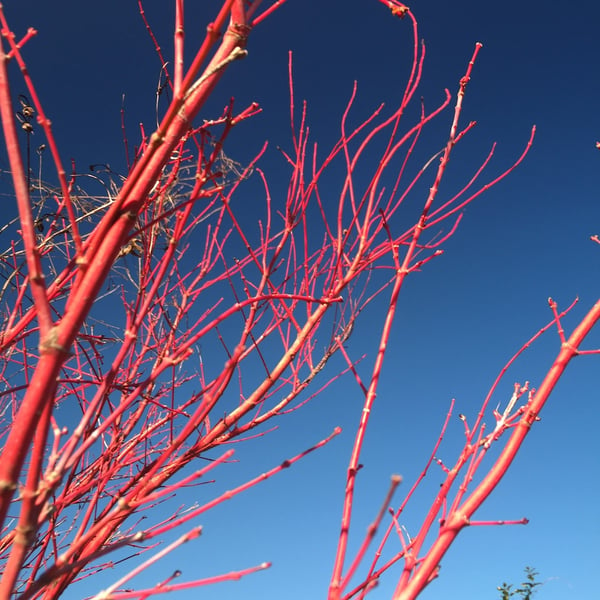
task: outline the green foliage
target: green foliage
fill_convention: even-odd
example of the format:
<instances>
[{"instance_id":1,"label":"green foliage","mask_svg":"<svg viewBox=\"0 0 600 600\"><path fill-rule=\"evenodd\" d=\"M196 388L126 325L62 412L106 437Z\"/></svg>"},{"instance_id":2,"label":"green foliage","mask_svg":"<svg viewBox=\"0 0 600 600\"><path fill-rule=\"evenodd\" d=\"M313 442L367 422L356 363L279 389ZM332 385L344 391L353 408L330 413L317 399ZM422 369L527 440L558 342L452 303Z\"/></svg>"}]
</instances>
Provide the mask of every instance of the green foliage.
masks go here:
<instances>
[{"instance_id":1,"label":"green foliage","mask_svg":"<svg viewBox=\"0 0 600 600\"><path fill-rule=\"evenodd\" d=\"M531 600L531 599L536 591L535 588L542 584L535 579L540 574L533 568L528 566L525 567L526 581L522 582L520 587L515 590L512 589L513 585L504 582L501 586L497 588L501 593L501 600L508 600L513 597L517 596L523 600Z\"/></svg>"}]
</instances>

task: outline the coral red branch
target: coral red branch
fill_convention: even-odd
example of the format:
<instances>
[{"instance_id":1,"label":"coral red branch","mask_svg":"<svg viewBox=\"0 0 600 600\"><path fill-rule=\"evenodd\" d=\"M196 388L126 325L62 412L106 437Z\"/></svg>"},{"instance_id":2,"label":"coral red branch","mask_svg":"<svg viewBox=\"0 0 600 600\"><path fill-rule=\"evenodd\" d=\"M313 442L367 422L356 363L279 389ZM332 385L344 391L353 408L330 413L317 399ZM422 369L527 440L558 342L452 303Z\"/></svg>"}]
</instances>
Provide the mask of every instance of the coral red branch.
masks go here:
<instances>
[{"instance_id":1,"label":"coral red branch","mask_svg":"<svg viewBox=\"0 0 600 600\"><path fill-rule=\"evenodd\" d=\"M153 588L148 588L143 590L128 592L115 592L108 595L104 595L96 596L97 600L125 600L143 598L149 597L153 595L186 590L202 586L210 585L227 581L238 580L250 574L270 568L271 563L265 562L257 566L230 572L225 574L196 580L179 584L159 585Z\"/></svg>"},{"instance_id":2,"label":"coral red branch","mask_svg":"<svg viewBox=\"0 0 600 600\"><path fill-rule=\"evenodd\" d=\"M562 346L546 376L513 430L500 455L479 485L467 498L447 519L438 536L412 578L403 589L398 590L394 596L395 600L413 600L427 584L436 570L443 556L461 530L469 524L472 516L502 479L509 467L551 393L570 361L578 355L580 345L600 318L600 301L598 301L585 316Z\"/></svg>"}]
</instances>

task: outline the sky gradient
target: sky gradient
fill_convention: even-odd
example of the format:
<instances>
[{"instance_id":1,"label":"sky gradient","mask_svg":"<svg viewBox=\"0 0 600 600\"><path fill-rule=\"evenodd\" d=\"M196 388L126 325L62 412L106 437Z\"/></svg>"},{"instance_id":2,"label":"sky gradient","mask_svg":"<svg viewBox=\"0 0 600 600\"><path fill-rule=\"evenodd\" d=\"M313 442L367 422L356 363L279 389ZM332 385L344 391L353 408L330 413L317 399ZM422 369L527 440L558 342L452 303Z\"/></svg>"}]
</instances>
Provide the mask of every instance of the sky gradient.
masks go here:
<instances>
[{"instance_id":1,"label":"sky gradient","mask_svg":"<svg viewBox=\"0 0 600 600\"><path fill-rule=\"evenodd\" d=\"M445 254L409 280L402 294L388 358L366 442L359 479L354 530L356 544L379 508L393 473L401 473L407 490L422 468L436 440L451 399L456 399L456 411L472 418L499 371L516 350L552 317L546 302L551 295L563 309L579 296L580 303L563 322L568 332L599 297L600 247L588 239L600 231L600 152L594 146L600 138L599 3L587 0L572 8L556 0L524 0L518 7L474 0L423 0L411 4L427 48L421 94L430 108L442 100L445 87L454 93L477 41L484 44L467 91L462 123L479 122L454 158L440 195L448 197L469 179L495 140L499 143L485 182L503 170L522 152L534 123L538 130L531 153L515 172L468 207L457 234L444 245ZM272 561L274 568L237 582L172 596L183 599L201 597L303 600L326 597L337 538L348 455L362 404L360 391L351 379L341 379L307 407L278 421L275 433L236 446L238 462L220 473L210 497L268 469L325 437L339 424L344 434L294 467L204 516L202 538L187 545L136 583L149 586L179 568L187 580ZM495 598L501 581L520 582L525 564L540 571L540 600L592 599L597 593L599 465L597 447L600 357L586 356L572 363L504 481L476 516L481 520L530 518L528 526L476 527L463 531L443 561L440 577L420 596L425 600ZM393 107L410 67L410 28L375 1L290 0L250 35L248 58L232 66L201 116L210 119L235 95L238 108L257 100L264 112L233 134L226 151L246 164L268 139L270 148L261 164L276 190L287 185L278 146L289 146L288 49L293 51L296 98L308 100L311 135L327 148L338 135L340 117L357 79L356 118L364 118L382 102ZM107 163L118 172L126 171L119 114L124 99L129 138L135 142L140 121L150 132L155 122L155 92L161 67L133 0L106 0L100 4L73 0L5 2L6 15L17 33L33 25L39 32L24 54L66 162L72 157L82 171L93 163ZM494 404L508 401L514 381L539 383L559 349L558 335L551 329L508 373ZM186 5L186 42L191 56L220 3L214 0ZM171 53L173 17L169 2L145 1L146 14L167 55ZM371 306L347 346L356 359L379 336L380 307ZM449 108L428 128L420 147L424 158L437 151L446 138L452 115ZM434 468L405 518L414 523L443 478ZM75 587L63 597L74 600L92 594L117 577L117 569ZM451 462L462 441L462 423L454 418L440 453ZM369 598L390 598L395 582L392 570ZM585 348L600 348L600 332L594 332ZM361 366L366 377L371 359Z\"/></svg>"}]
</instances>

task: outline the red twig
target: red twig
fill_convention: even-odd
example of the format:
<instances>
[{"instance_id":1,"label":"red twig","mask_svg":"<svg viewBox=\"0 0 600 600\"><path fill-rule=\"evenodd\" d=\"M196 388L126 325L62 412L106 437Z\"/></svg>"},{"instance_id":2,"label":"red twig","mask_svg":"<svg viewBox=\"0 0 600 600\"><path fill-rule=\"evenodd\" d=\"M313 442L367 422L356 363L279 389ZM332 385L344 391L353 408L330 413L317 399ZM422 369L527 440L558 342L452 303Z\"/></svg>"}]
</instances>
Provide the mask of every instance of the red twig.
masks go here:
<instances>
[{"instance_id":1,"label":"red twig","mask_svg":"<svg viewBox=\"0 0 600 600\"><path fill-rule=\"evenodd\" d=\"M179 584L159 585L153 588L129 592L115 592L108 595L102 595L96 596L97 600L125 600L149 597L156 594L180 591L202 586L210 585L227 581L234 581L253 573L270 568L271 563L262 563L260 565L237 571L232 571L223 575L213 576Z\"/></svg>"},{"instance_id":2,"label":"red twig","mask_svg":"<svg viewBox=\"0 0 600 600\"><path fill-rule=\"evenodd\" d=\"M518 421L499 456L481 482L459 507L448 516L438 536L409 582L395 593L394 598L398 600L412 600L417 596L436 571L441 559L461 530L469 524L472 516L499 483L508 469L553 389L571 360L579 354L579 346L600 318L600 301L598 301L585 316L569 337L561 344L561 348L545 378Z\"/></svg>"},{"instance_id":3,"label":"red twig","mask_svg":"<svg viewBox=\"0 0 600 600\"><path fill-rule=\"evenodd\" d=\"M135 557L147 549L139 543L158 537L283 470L329 439L189 512L178 511L136 533L142 515L185 486L204 484L203 476L230 460L227 452L198 470L181 472L193 461L207 459L207 452L237 439L266 435L262 423L303 406L327 385L303 395L334 355L340 352L365 399L349 463L340 535L329 595L333 599L367 593L390 565L404 558L401 588L419 590L437 574L437 565L423 541L441 514L443 525L432 556L441 557L453 539L448 528L460 529L460 516L476 502L467 490L489 446L510 431L509 442L536 414L539 390L520 408L512 402L502 414L495 410L496 428L486 433L482 419L488 398L472 429L463 418L467 444L453 468L436 457L452 408L425 469L394 515L363 583L347 592L386 512L396 481L353 558L346 560L355 489L366 429L373 409L400 292L406 277L443 252L439 247L458 229L461 208L510 172L523 159L481 188L475 189L494 149L456 197L436 207L437 192L453 149L475 124L459 127L463 98L480 45L476 47L459 89L447 144L412 175L409 170L422 131L452 101L448 91L438 107L427 112L422 103L419 121L406 127L400 123L420 84L425 56L414 16L402 2L380 0L395 16L408 19L413 31L413 64L398 106L387 115L382 104L356 126L349 121L359 89L355 85L344 112L337 140L325 156L309 134L307 103L297 116L289 57L291 149L281 151L290 173L286 198L279 204L257 163L266 146L244 167L225 155L225 143L232 129L261 110L255 103L239 110L231 99L221 114L196 126L194 119L231 63L244 56L249 31L284 3L276 0L255 17L259 2L224 0L188 69L184 66L184 0L175 0L173 79L140 1L140 10L174 97L152 136L141 124L139 143L129 163L123 111L121 117L128 164L127 178L107 174L106 199L89 198L92 209L81 202L82 175L74 171L68 183L47 120L28 75L26 81L54 155L61 191L49 193L53 217L41 235L19 152L6 68L9 58L24 70L20 48L34 33L30 32L17 45L0 9L3 33L11 48L0 64L0 105L24 244L14 243L2 261L13 273L0 292L11 295L0 345L5 360L1 367L4 447L0 460L0 516L5 525L0 550L4 563L0 596L58 598L74 580L101 568L108 552L130 546ZM364 308L384 293L389 294L373 369L362 379L360 363L345 346ZM398 518L434 460L447 475L414 539L400 525ZM238 577L265 566L175 585L172 578L139 593L116 589L159 558L167 549L137 566L100 598L137 598ZM393 218L421 180L441 158L416 220L398 224ZM264 191L264 202L252 195L252 220L248 221L237 199L253 172ZM376 570L384 544L395 530L402 550ZM345 169L333 204L328 169ZM568 347L557 310L553 319L564 347ZM515 402L532 391L525 385L515 389ZM47 260L52 279L44 283L41 262ZM63 405L69 409L69 429L62 425ZM451 217L443 232L430 228ZM5 519L9 510L17 516L13 526ZM453 499L448 495L455 482L460 487ZM98 170L89 176L102 183Z\"/></svg>"}]
</instances>

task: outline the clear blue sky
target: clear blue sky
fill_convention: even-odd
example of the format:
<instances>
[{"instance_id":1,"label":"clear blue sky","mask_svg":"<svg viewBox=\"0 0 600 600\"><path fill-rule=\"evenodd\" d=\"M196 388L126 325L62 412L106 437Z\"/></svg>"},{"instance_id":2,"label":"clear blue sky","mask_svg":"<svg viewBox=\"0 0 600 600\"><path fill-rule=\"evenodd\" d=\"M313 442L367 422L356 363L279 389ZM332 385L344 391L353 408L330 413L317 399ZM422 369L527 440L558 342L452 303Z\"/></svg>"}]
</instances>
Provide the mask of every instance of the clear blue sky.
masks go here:
<instances>
[{"instance_id":1,"label":"clear blue sky","mask_svg":"<svg viewBox=\"0 0 600 600\"><path fill-rule=\"evenodd\" d=\"M502 365L550 316L546 299L552 295L563 308L579 295L580 305L564 323L572 326L599 297L600 248L588 239L600 230L600 152L593 147L600 138L599 3L530 0L509 4L468 0L411 2L427 46L422 94L430 107L440 100L446 86L454 93L477 40L485 44L468 89L463 122L474 119L479 124L452 167L447 194L467 179L495 139L499 146L489 176L502 170L521 152L533 123L539 130L531 153L515 173L468 208L458 233L445 246L446 254L408 282L401 301L389 356L372 419L359 478L354 533L358 540L378 509L392 473L403 474L407 489L429 455L451 399L456 398L458 412L473 416ZM238 446L239 463L219 472L218 489L227 489L267 469L324 437L339 424L344 435L283 474L203 517L204 534L138 582L151 585L179 567L189 579L272 561L273 568L238 582L174 596L178 598L248 598L300 600L325 597L335 549L347 459L361 405L361 395L351 380L340 381L303 410L277 422L280 428L267 438ZM546 600L591 599L597 596L599 462L597 444L599 358L583 357L569 368L505 481L476 516L481 519L531 519L527 527L472 528L463 532L444 560L440 577L422 596L425 600L497 598L496 586L504 580L520 582L524 565L536 566L545 584L536 597ZM212 118L233 94L241 105L256 99L265 112L233 137L227 152L244 163L267 138L273 146L263 166L275 183L282 165L274 146L288 144L287 50L294 50L296 95L308 99L311 130L326 145L337 135L340 116L355 78L359 82L357 112L366 114L384 100L392 106L410 63L408 22L396 21L376 0L291 0L250 35L248 58L233 67L202 116ZM121 96L125 94L130 137L135 142L136 124L142 120L150 132L154 119L154 95L160 67L133 0L106 0L102 2L20 0L4 3L7 15L17 32L34 25L40 32L24 53L62 150L63 161L73 157L83 170L91 163L110 163L115 170L125 170L120 121ZM496 402L507 402L513 381L539 383L559 347L557 335L550 331L509 373ZM171 52L172 3L147 0L146 11L167 55ZM186 41L191 52L219 2L188 3ZM379 331L376 306L348 344L356 358ZM452 113L448 111L433 124L424 151L434 153L446 134ZM461 422L454 420L440 454L450 462L461 441ZM64 596L73 600L99 590L114 577L111 573L74 589ZM393 571L370 597L389 598L394 585ZM433 469L423 493L434 492L443 477ZM409 529L421 508L418 503L407 516ZM193 494L213 494L213 488L199 487ZM598 331L587 347L600 346Z\"/></svg>"}]
</instances>

